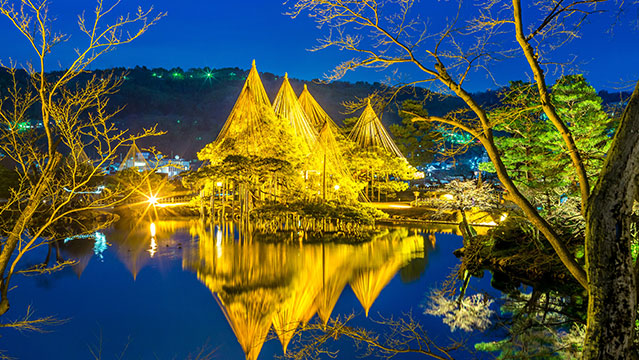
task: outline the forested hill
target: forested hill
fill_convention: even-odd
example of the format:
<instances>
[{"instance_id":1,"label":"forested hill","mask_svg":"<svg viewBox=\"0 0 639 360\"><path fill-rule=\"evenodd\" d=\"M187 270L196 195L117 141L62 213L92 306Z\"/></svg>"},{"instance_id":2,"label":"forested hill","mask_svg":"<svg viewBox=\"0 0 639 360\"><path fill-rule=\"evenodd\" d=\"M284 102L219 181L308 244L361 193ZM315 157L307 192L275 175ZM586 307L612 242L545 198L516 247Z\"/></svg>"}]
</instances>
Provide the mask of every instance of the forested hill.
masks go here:
<instances>
[{"instance_id":1,"label":"forested hill","mask_svg":"<svg viewBox=\"0 0 639 360\"><path fill-rule=\"evenodd\" d=\"M127 72L126 79L118 94L112 96L113 105L126 105L125 109L118 115L119 126L134 129L158 123L159 128L169 133L143 145L155 144L159 150L168 154L172 153L187 157L194 157L196 152L204 146L215 139L231 110L244 84L248 71L237 68L215 69L192 69L188 71L138 68L132 69L113 69L118 73ZM359 112L346 115L342 102L366 97L376 90L383 89L380 84L337 82L322 85L312 81L303 81L288 77L298 96L306 83L310 92L333 119L339 123L346 117L358 116ZM448 111L463 105L458 99L450 97L426 104L431 114L442 115ZM282 76L269 73L260 73L262 81L272 103L282 83ZM396 107L391 106L381 119L386 124L399 121Z\"/></svg>"},{"instance_id":2,"label":"forested hill","mask_svg":"<svg viewBox=\"0 0 639 360\"><path fill-rule=\"evenodd\" d=\"M124 75L125 79L118 93L111 96L110 105L112 109L124 107L115 117L119 128L135 131L158 124L158 129L166 131L165 135L152 138L140 144L142 147L153 146L167 155L173 154L193 159L198 150L215 139L231 110L242 87L248 71L237 68L213 69L192 69L185 71L178 69L148 69L144 66L131 69L118 68L94 71L98 77L112 71L117 75ZM302 92L303 84L307 84L310 92L329 114L339 123L345 118L360 115L358 113L346 115L342 102L363 98L382 88L381 84L338 82L323 84L290 78L291 84L298 95ZM449 111L463 106L462 102L456 97L431 96L424 106L431 115L444 115ZM282 82L281 76L269 73L259 73L272 102ZM474 95L479 103L492 104L497 103L497 91L488 91ZM381 119L385 125L398 121L397 105L390 105ZM0 95L5 96L10 78L8 74L0 71ZM603 101L618 101L619 93L606 93ZM414 97L412 94L399 95L399 101ZM419 90L417 97L422 98L427 94L427 90ZM23 71L19 75L22 81L26 81L25 75ZM32 119L39 119L38 113L32 113ZM80 79L91 75L86 73Z\"/></svg>"}]
</instances>

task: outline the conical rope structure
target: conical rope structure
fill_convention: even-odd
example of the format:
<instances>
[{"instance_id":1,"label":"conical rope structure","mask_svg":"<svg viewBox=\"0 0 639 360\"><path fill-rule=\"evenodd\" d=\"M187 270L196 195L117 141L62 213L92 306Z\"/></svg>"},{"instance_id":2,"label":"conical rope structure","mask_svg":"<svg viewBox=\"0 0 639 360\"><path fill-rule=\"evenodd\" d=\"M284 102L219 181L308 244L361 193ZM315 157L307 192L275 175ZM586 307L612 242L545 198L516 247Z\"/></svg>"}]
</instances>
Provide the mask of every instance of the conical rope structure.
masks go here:
<instances>
[{"instance_id":1,"label":"conical rope structure","mask_svg":"<svg viewBox=\"0 0 639 360\"><path fill-rule=\"evenodd\" d=\"M216 293L215 297L244 352L247 360L257 360L257 359L271 327L272 322L271 318L274 311L275 305L272 300L268 295L268 290L261 289L257 289L249 294L241 294L234 296L229 296L223 293ZM263 295L258 293L263 291ZM231 299L223 299L227 297Z\"/></svg>"},{"instance_id":2,"label":"conical rope structure","mask_svg":"<svg viewBox=\"0 0 639 360\"><path fill-rule=\"evenodd\" d=\"M342 244L328 243L299 245L286 243L240 242L235 240L235 231L227 224L221 224L215 230L198 221L187 222L191 236L199 240L197 245L183 253L183 268L196 272L198 279L210 289L227 320L248 360L257 359L271 327L280 340L284 354L301 324L308 322L316 313L323 325L327 324L342 292L349 282L354 292L364 307L368 311L385 286L399 270L413 259L424 257L424 241L420 235L410 237L407 229L387 231L362 244Z\"/></svg>"},{"instance_id":3,"label":"conical rope structure","mask_svg":"<svg viewBox=\"0 0 639 360\"><path fill-rule=\"evenodd\" d=\"M386 150L392 154L400 158L405 158L379 119L372 107L369 100L365 108L348 137L363 148L376 147L380 147Z\"/></svg>"},{"instance_id":4,"label":"conical rope structure","mask_svg":"<svg viewBox=\"0 0 639 360\"><path fill-rule=\"evenodd\" d=\"M120 171L130 168L135 168L133 167L140 168L146 170L151 170L152 168L144 157L142 153L135 143L132 143L126 155L123 159L118 169Z\"/></svg>"},{"instance_id":5,"label":"conical rope structure","mask_svg":"<svg viewBox=\"0 0 639 360\"><path fill-rule=\"evenodd\" d=\"M237 100L217 138L215 144L219 146L226 141L231 141L241 145L235 147L244 155L259 155L263 147L270 142L272 134L268 134L268 124L275 116L270 101L259 76L254 59L248 76Z\"/></svg>"},{"instance_id":6,"label":"conical rope structure","mask_svg":"<svg viewBox=\"0 0 639 360\"><path fill-rule=\"evenodd\" d=\"M340 147L334 132L328 123L325 123L318 134L317 140L312 149L315 157L324 157L320 161L326 160L326 164L327 172L342 176L349 176L348 171L343 167L344 162L340 151Z\"/></svg>"},{"instance_id":7,"label":"conical rope structure","mask_svg":"<svg viewBox=\"0 0 639 360\"><path fill-rule=\"evenodd\" d=\"M369 264L355 272L354 276L350 283L352 289L365 311L366 316L368 317L370 309L382 291L394 277L398 271L412 260L416 256L424 258L424 245L422 236L409 236L407 231L401 230L388 234L374 249L372 244L368 244L362 248L363 253L370 254L371 260Z\"/></svg>"},{"instance_id":8,"label":"conical rope structure","mask_svg":"<svg viewBox=\"0 0 639 360\"><path fill-rule=\"evenodd\" d=\"M331 128L331 132L338 133L340 128L337 125L318 103L310 93L306 84L304 84L304 88L298 99L300 105L306 114L310 122L319 133L326 123Z\"/></svg>"},{"instance_id":9,"label":"conical rope structure","mask_svg":"<svg viewBox=\"0 0 639 360\"><path fill-rule=\"evenodd\" d=\"M302 150L305 155L309 155L315 144L317 137L317 132L311 123L308 117L298 101L297 97L289 82L287 74L286 73L281 87L273 103L273 108L277 116L288 121L289 125L293 128L295 136L303 138L305 146Z\"/></svg>"},{"instance_id":10,"label":"conical rope structure","mask_svg":"<svg viewBox=\"0 0 639 360\"><path fill-rule=\"evenodd\" d=\"M295 334L296 330L300 323L307 322L316 312L314 301L321 289L321 282L318 281L317 274L322 271L322 263L317 261L321 256L319 248L315 247L297 254L298 256L297 261L298 267L294 277L289 284L286 292L287 296L281 304L273 317L273 328L279 339L282 345L283 352L286 354L288 345Z\"/></svg>"},{"instance_id":11,"label":"conical rope structure","mask_svg":"<svg viewBox=\"0 0 639 360\"><path fill-rule=\"evenodd\" d=\"M322 174L322 194L326 200L326 192L332 191L333 183L337 184L341 187L345 187L345 189L351 189L355 187L355 181L346 167L339 142L336 137L335 133L329 122L325 122L318 135L317 140L312 149L312 162L315 168L319 170Z\"/></svg>"}]
</instances>

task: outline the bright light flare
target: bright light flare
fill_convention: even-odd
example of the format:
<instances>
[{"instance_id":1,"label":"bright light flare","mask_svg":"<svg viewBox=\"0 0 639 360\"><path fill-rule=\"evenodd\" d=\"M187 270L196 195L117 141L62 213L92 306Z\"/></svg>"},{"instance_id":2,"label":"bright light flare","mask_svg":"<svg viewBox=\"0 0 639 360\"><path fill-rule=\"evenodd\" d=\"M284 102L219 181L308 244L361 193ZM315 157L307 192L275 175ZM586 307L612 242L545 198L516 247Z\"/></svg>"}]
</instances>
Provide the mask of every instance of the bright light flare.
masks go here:
<instances>
[{"instance_id":1,"label":"bright light flare","mask_svg":"<svg viewBox=\"0 0 639 360\"><path fill-rule=\"evenodd\" d=\"M158 199L155 195L151 195L149 196L148 197L148 202L152 205L158 205Z\"/></svg>"},{"instance_id":2,"label":"bright light flare","mask_svg":"<svg viewBox=\"0 0 639 360\"><path fill-rule=\"evenodd\" d=\"M337 191L341 188L340 187L337 183L334 187L334 190Z\"/></svg>"},{"instance_id":3,"label":"bright light flare","mask_svg":"<svg viewBox=\"0 0 639 360\"><path fill-rule=\"evenodd\" d=\"M150 226L150 231L151 237L155 237L156 235L156 227L155 223L151 223Z\"/></svg>"}]
</instances>

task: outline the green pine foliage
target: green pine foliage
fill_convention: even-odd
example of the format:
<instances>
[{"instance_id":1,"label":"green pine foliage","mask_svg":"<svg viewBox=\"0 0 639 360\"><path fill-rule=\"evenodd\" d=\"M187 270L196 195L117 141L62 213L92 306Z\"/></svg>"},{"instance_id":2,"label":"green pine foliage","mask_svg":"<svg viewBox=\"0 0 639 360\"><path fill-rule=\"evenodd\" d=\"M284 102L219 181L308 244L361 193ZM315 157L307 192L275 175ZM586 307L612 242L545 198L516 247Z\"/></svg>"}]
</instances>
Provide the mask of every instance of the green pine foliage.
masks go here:
<instances>
[{"instance_id":1,"label":"green pine foliage","mask_svg":"<svg viewBox=\"0 0 639 360\"><path fill-rule=\"evenodd\" d=\"M502 154L502 159L511 177L519 187L526 189L533 189L541 193L566 185L558 174L563 168L551 165L560 159L560 154L552 153L556 148L552 124L545 120L543 112L535 94L536 89L532 84L518 81L511 83L510 87L502 92L502 106L490 112L491 121L496 123L496 143ZM495 172L492 163L485 163L480 166L483 171Z\"/></svg>"},{"instance_id":2,"label":"green pine foliage","mask_svg":"<svg viewBox=\"0 0 639 360\"><path fill-rule=\"evenodd\" d=\"M423 104L414 100L407 100L402 103L399 113L401 120L401 124L393 124L388 127L395 138L396 144L405 156L409 163L414 166L422 166L432 161L434 156L435 141L439 137L439 133L435 132L431 123L426 121L414 122L412 120L415 116L424 117L428 117L428 111L423 108Z\"/></svg>"},{"instance_id":3,"label":"green pine foliage","mask_svg":"<svg viewBox=\"0 0 639 360\"><path fill-rule=\"evenodd\" d=\"M346 138L350 133L354 127L357 122L358 118L359 117L348 117L350 118L345 118L342 123L342 128L341 126L342 133Z\"/></svg>"},{"instance_id":4,"label":"green pine foliage","mask_svg":"<svg viewBox=\"0 0 639 360\"><path fill-rule=\"evenodd\" d=\"M490 119L495 125L495 141L502 154L502 159L511 177L517 185L545 211L555 211L562 204L566 204L561 208L569 208L571 213L578 212L578 191L579 185L572 169L569 154L559 133L545 115L538 100L537 89L533 84L516 81L501 93L502 105L489 113ZM602 101L582 75L569 75L560 78L552 88L552 100L557 112L570 129L585 164L592 186L603 164L603 160L612 140L608 135L612 120L602 109ZM485 163L480 166L483 171L495 172L492 163Z\"/></svg>"},{"instance_id":5,"label":"green pine foliage","mask_svg":"<svg viewBox=\"0 0 639 360\"><path fill-rule=\"evenodd\" d=\"M592 186L596 180L596 177L603 165L603 161L611 143L611 138L607 132L612 120L602 109L602 101L593 87L589 85L583 75L568 75L558 79L552 89L551 98L558 114L570 129L587 171ZM556 136L562 152L566 153L558 133Z\"/></svg>"}]
</instances>

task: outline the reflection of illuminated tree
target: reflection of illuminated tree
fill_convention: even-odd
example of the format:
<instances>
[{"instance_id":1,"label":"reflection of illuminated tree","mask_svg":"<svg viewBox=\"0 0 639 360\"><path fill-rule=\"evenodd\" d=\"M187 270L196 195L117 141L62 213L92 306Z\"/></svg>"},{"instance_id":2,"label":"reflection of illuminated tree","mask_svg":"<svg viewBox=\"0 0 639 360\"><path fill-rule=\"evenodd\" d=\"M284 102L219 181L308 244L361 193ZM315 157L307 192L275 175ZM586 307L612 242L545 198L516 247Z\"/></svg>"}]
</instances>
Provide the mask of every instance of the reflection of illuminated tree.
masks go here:
<instances>
[{"instance_id":1,"label":"reflection of illuminated tree","mask_svg":"<svg viewBox=\"0 0 639 360\"><path fill-rule=\"evenodd\" d=\"M421 236L408 236L408 229L402 228L394 231L374 242L363 245L361 251L370 255L371 261L364 267L356 270L350 283L352 289L365 311L367 317L371 307L383 289L394 277L397 272L411 260L411 257L423 257L424 250L423 239ZM376 258L372 254L386 252L385 256ZM412 254L419 254L422 256L415 256ZM381 260L379 263L374 260Z\"/></svg>"},{"instance_id":2,"label":"reflection of illuminated tree","mask_svg":"<svg viewBox=\"0 0 639 360\"><path fill-rule=\"evenodd\" d=\"M585 333L585 326L578 310L584 304L574 304L569 297L561 296L553 291L545 291L533 290L530 294L516 293L507 297L502 308L502 313L509 316L504 320L508 336L501 340L476 344L476 348L482 351L499 353L499 358L510 359L546 359L550 358L561 359L574 359L581 358Z\"/></svg>"},{"instance_id":3,"label":"reflection of illuminated tree","mask_svg":"<svg viewBox=\"0 0 639 360\"><path fill-rule=\"evenodd\" d=\"M483 294L476 294L466 297L462 297L457 300L446 297L442 292L436 292L430 298L428 307L425 311L426 314L443 317L443 322L450 327L452 331L459 329L466 331L478 330L482 331L487 329L491 324L490 318L493 313L490 307L494 300L487 299Z\"/></svg>"},{"instance_id":4,"label":"reflection of illuminated tree","mask_svg":"<svg viewBox=\"0 0 639 360\"><path fill-rule=\"evenodd\" d=\"M114 231L108 232L108 238L109 244L113 246L115 253L120 260L127 268L135 280L139 272L150 262L152 257L175 256L178 251L176 241L172 236L175 231L183 225L176 221L158 221L154 223L143 221L137 221L133 219L122 219L114 225ZM155 230L153 235L152 227Z\"/></svg>"},{"instance_id":5,"label":"reflection of illuminated tree","mask_svg":"<svg viewBox=\"0 0 639 360\"><path fill-rule=\"evenodd\" d=\"M199 245L185 252L184 267L196 271L199 278L215 295L248 358L252 359L258 355L268 330L272 326L285 351L300 327L304 328L314 315L318 314L322 325L329 323L332 310L346 284L351 282L351 286L358 287L357 283L369 279L374 286L362 289L363 306L368 310L384 287L403 265L417 257L423 256L423 238L419 236L409 236L406 229L394 230L380 235L369 242L357 245L328 243L305 244L289 243L266 243L249 240L251 236L241 236L247 240L236 242L228 224L221 224L210 231L197 222L193 222L190 229L191 235L199 237Z\"/></svg>"},{"instance_id":6,"label":"reflection of illuminated tree","mask_svg":"<svg viewBox=\"0 0 639 360\"><path fill-rule=\"evenodd\" d=\"M218 302L226 317L234 333L246 355L246 360L256 360L265 341L272 323L272 317L278 303L282 301L281 297L273 296L275 292L271 289L267 288L255 288L247 292L237 288L229 288L225 291L217 293Z\"/></svg>"}]
</instances>

